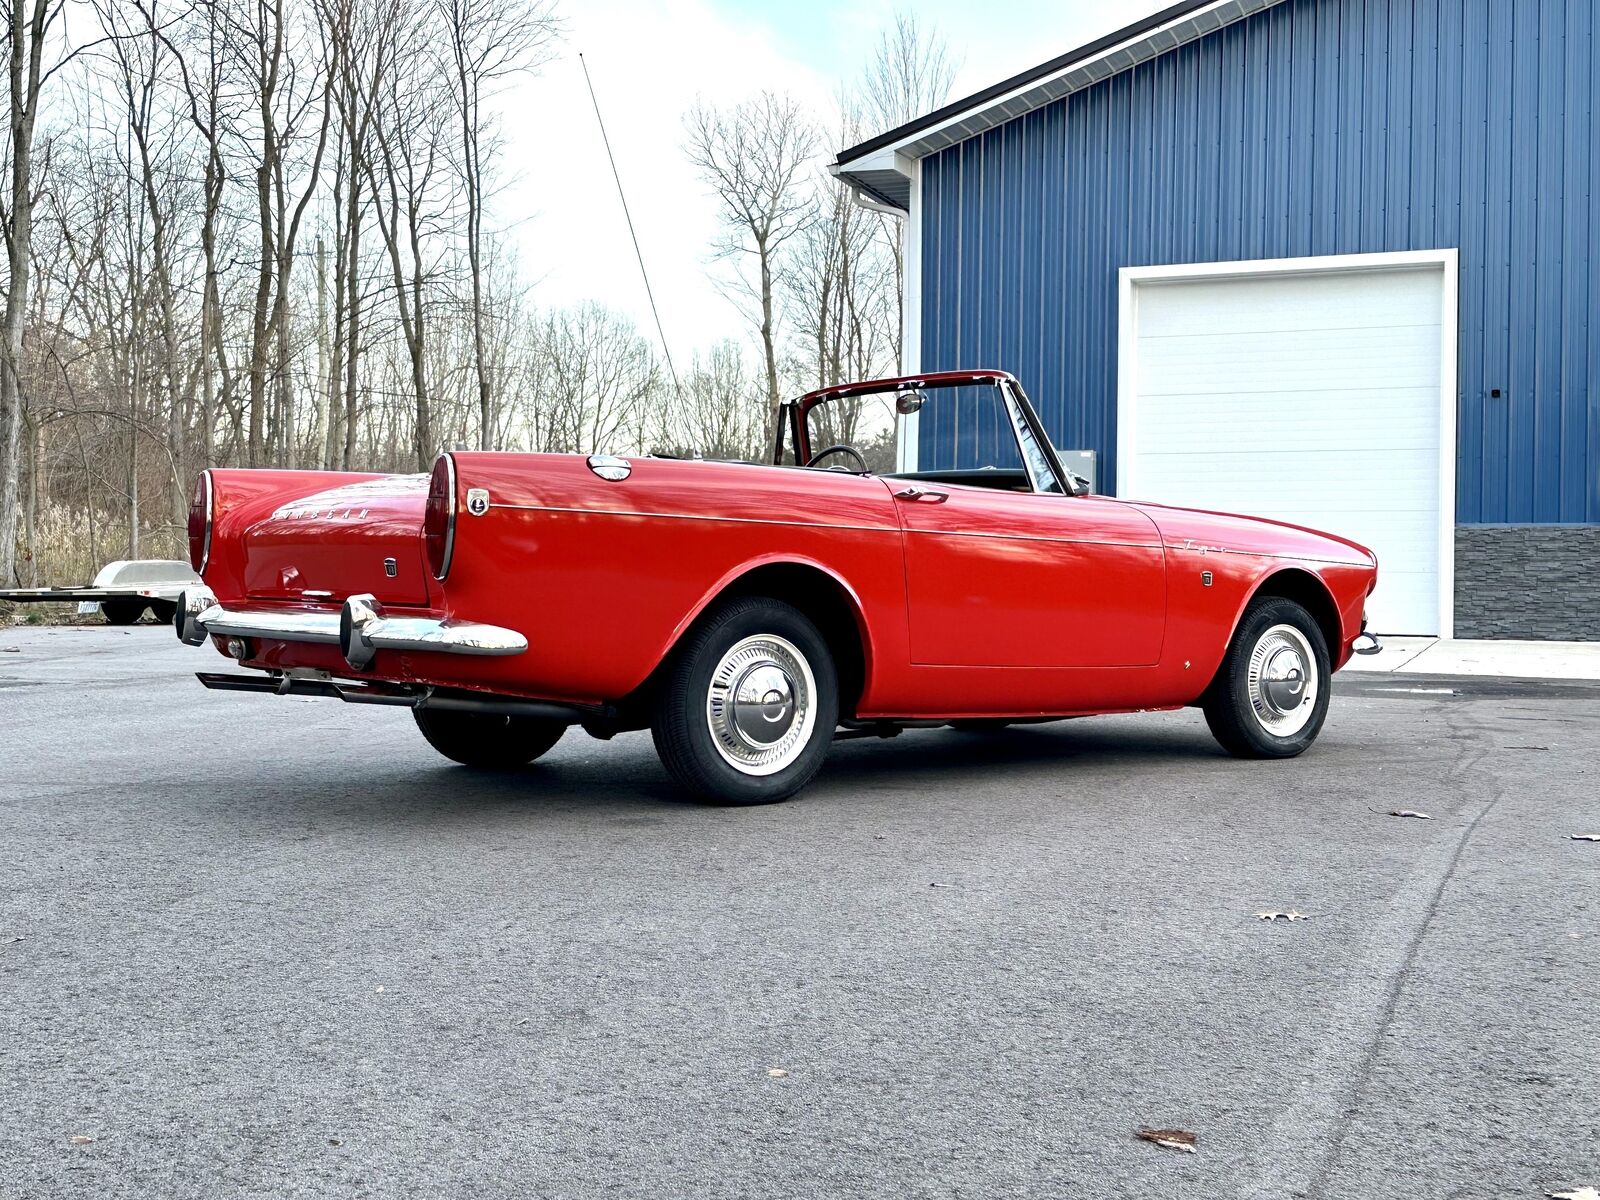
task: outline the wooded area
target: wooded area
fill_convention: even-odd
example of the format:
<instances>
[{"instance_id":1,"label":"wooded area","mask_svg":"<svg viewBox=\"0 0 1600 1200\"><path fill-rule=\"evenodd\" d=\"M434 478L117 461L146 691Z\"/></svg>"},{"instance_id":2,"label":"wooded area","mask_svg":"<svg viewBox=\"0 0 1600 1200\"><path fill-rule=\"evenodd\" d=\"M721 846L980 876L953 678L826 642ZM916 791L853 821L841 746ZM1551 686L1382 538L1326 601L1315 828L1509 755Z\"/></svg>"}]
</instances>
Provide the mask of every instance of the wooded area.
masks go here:
<instances>
[{"instance_id":1,"label":"wooded area","mask_svg":"<svg viewBox=\"0 0 1600 1200\"><path fill-rule=\"evenodd\" d=\"M568 52L558 0L7 0L4 56L8 90L0 208L6 243L0 347L0 585L76 582L111 557L178 556L193 476L209 465L420 471L447 447L705 454L712 457L761 458L776 398L823 384L895 370L900 360L901 223L858 206L823 167L831 151L939 104L954 73L939 42L904 16L880 40L864 78L841 88L836 112L817 114L779 93L685 113L683 147L720 210L723 232L707 263L749 326L671 366L658 343L600 298L571 307L543 308L494 211L503 138L493 99L512 79Z\"/></svg>"}]
</instances>

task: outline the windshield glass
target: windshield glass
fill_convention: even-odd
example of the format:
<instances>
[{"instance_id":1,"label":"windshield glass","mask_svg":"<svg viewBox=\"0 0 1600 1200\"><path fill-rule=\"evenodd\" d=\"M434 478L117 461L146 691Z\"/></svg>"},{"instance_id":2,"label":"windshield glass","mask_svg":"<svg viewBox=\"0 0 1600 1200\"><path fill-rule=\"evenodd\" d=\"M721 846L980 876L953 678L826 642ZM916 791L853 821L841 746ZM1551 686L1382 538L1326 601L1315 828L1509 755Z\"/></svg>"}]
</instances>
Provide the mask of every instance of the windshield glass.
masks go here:
<instances>
[{"instance_id":1,"label":"windshield glass","mask_svg":"<svg viewBox=\"0 0 1600 1200\"><path fill-rule=\"evenodd\" d=\"M913 453L908 453L907 469L918 472L992 469L1012 471L1023 469L1023 462L1003 393L998 384L988 382L925 390L922 394L926 399L917 413Z\"/></svg>"}]
</instances>

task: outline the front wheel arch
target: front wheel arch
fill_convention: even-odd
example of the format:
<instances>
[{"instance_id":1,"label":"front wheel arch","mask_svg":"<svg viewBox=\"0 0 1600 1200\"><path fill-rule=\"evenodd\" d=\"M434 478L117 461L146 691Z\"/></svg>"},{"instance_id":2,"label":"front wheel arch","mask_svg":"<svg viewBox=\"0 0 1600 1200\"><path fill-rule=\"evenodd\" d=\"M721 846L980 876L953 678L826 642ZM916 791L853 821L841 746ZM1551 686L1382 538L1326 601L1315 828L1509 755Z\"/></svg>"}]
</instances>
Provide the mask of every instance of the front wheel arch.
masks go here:
<instances>
[{"instance_id":1,"label":"front wheel arch","mask_svg":"<svg viewBox=\"0 0 1600 1200\"><path fill-rule=\"evenodd\" d=\"M1323 581L1310 571L1299 567L1286 567L1266 575L1246 594L1233 618L1223 653L1213 674L1197 703L1202 702L1215 686L1227 662L1226 647L1231 647L1247 614L1260 601L1273 597L1290 600L1304 608L1313 619L1322 633L1331 662L1338 662L1343 641L1339 611L1331 591Z\"/></svg>"}]
</instances>

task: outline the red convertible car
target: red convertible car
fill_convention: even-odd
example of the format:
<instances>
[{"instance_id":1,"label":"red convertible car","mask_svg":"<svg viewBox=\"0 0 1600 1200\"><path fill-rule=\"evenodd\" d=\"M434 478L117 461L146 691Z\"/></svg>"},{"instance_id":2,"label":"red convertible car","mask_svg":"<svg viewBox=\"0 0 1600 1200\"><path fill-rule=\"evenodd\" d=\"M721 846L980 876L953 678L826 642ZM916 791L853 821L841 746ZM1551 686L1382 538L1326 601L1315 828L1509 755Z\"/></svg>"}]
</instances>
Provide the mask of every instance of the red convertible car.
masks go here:
<instances>
[{"instance_id":1,"label":"red convertible car","mask_svg":"<svg viewBox=\"0 0 1600 1200\"><path fill-rule=\"evenodd\" d=\"M174 622L184 643L210 643L255 674L200 674L206 686L406 706L435 750L469 767L518 768L551 748L572 725L598 737L649 727L667 770L690 792L731 804L788 798L814 776L835 737L892 735L907 727L949 725L973 731L1074 716L1201 706L1218 742L1240 757L1289 757L1307 749L1325 722L1331 673L1376 643L1364 633L1364 602L1376 583L1376 559L1366 548L1336 536L1269 521L1097 497L1063 467L1017 381L1002 371L964 371L829 387L780 406L772 463L483 452L444 453L427 476L213 469L199 477L188 526L192 561L205 583L184 595Z\"/></svg>"}]
</instances>

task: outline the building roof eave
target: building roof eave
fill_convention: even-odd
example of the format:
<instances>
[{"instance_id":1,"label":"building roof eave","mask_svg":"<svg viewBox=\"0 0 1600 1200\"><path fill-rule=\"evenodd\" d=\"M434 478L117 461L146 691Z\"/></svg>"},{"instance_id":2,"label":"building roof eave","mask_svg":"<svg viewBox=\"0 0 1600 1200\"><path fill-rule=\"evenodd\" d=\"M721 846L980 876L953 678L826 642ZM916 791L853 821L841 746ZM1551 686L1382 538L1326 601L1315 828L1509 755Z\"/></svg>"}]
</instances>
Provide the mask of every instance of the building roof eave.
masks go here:
<instances>
[{"instance_id":1,"label":"building roof eave","mask_svg":"<svg viewBox=\"0 0 1600 1200\"><path fill-rule=\"evenodd\" d=\"M848 183L903 210L910 208L910 163L943 149L1197 39L1276 4L1283 0L1183 0L1176 4L1034 68L840 152L830 170Z\"/></svg>"}]
</instances>

